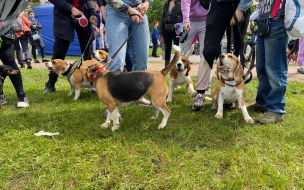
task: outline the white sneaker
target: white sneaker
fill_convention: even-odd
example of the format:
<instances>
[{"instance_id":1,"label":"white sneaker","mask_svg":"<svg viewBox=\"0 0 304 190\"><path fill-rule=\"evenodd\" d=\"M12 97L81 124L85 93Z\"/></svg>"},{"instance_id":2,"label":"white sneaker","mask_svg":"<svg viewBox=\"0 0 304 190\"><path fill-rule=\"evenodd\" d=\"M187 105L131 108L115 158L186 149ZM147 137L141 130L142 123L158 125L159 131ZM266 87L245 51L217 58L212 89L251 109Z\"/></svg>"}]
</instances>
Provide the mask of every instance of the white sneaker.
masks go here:
<instances>
[{"instance_id":1,"label":"white sneaker","mask_svg":"<svg viewBox=\"0 0 304 190\"><path fill-rule=\"evenodd\" d=\"M91 92L96 92L96 88L92 87L87 89Z\"/></svg>"},{"instance_id":2,"label":"white sneaker","mask_svg":"<svg viewBox=\"0 0 304 190\"><path fill-rule=\"evenodd\" d=\"M27 97L24 97L23 100L18 100L17 107L18 108L24 108L29 106L28 100Z\"/></svg>"}]
</instances>

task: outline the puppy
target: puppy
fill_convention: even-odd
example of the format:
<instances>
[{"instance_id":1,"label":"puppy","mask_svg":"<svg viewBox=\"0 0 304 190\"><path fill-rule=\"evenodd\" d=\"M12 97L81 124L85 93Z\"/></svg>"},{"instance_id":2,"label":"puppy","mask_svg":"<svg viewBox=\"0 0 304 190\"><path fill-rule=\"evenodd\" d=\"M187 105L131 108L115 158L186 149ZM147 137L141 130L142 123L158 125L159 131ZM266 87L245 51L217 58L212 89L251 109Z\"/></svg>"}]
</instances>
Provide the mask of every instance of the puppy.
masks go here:
<instances>
[{"instance_id":1,"label":"puppy","mask_svg":"<svg viewBox=\"0 0 304 190\"><path fill-rule=\"evenodd\" d=\"M218 58L216 72L218 78L218 82L212 94L212 100L213 104L212 109L217 109L216 118L223 118L223 103L234 103L236 102L242 111L245 121L250 124L255 122L249 115L245 103L245 99L244 95L245 91L245 86L244 82L242 78L243 74L243 70L239 60L235 55L229 53L225 55L220 55L219 60Z\"/></svg>"},{"instance_id":2,"label":"puppy","mask_svg":"<svg viewBox=\"0 0 304 190\"><path fill-rule=\"evenodd\" d=\"M11 75L15 75L19 73L19 70L16 70L11 67L12 66L4 65L0 65L0 96L4 96L3 93L3 87L4 81L6 77L7 76ZM1 100L0 102L0 107L2 107Z\"/></svg>"},{"instance_id":3,"label":"puppy","mask_svg":"<svg viewBox=\"0 0 304 190\"><path fill-rule=\"evenodd\" d=\"M173 91L176 85L181 85L186 83L187 85L188 92L191 96L195 96L196 94L196 92L193 87L193 83L189 73L191 69L189 58L189 57L192 53L194 49L194 45L192 45L189 51L186 55L180 57L179 61L177 63L170 71L170 78L169 91L168 96L166 101L169 103L173 102L172 101L172 97Z\"/></svg>"},{"instance_id":4,"label":"puppy","mask_svg":"<svg viewBox=\"0 0 304 190\"><path fill-rule=\"evenodd\" d=\"M118 107L129 105L133 102L137 102L141 98L147 95L149 96L155 110L154 115L150 119L157 119L160 111L162 112L163 118L158 128L159 129L164 128L171 113L170 109L167 108L166 103L166 98L168 91L168 89L165 76L169 73L170 69L177 63L181 55L181 51L179 47L174 45L175 53L174 57L170 63L165 68L160 71L144 71L122 72L109 72L104 65L97 63L89 66L87 74L95 87L100 100L106 105L109 111L108 112L106 122L101 125L102 128L107 128L110 124L112 118L113 122L112 132L119 128L119 118Z\"/></svg>"},{"instance_id":5,"label":"puppy","mask_svg":"<svg viewBox=\"0 0 304 190\"><path fill-rule=\"evenodd\" d=\"M92 55L93 59L84 61L79 68L77 67L76 63L72 64L68 63L65 61L61 59L55 59L50 62L46 63L47 68L52 71L53 71L57 74L61 74L65 76L67 76L67 78L70 84L70 93L67 95L70 96L75 92L74 100L78 100L80 96L80 91L81 87L84 88L89 88L93 87L87 76L87 69L90 64L98 62L105 63L109 62L108 61L108 54L106 51L102 50L98 50L92 53Z\"/></svg>"}]
</instances>

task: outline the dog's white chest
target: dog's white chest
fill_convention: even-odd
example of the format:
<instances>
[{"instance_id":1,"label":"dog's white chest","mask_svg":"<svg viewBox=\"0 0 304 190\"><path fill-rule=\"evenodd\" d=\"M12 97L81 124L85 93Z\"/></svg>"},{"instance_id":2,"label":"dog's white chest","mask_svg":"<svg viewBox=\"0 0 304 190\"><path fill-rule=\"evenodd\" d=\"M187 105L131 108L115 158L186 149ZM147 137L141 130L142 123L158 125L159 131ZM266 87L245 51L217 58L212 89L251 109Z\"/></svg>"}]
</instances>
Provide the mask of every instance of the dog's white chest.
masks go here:
<instances>
[{"instance_id":1,"label":"dog's white chest","mask_svg":"<svg viewBox=\"0 0 304 190\"><path fill-rule=\"evenodd\" d=\"M231 87L226 85L225 87L222 87L221 91L220 89L220 94L221 94L225 102L227 102L232 103L236 101L240 98L242 97L243 90L239 89L238 89L235 87Z\"/></svg>"},{"instance_id":2,"label":"dog's white chest","mask_svg":"<svg viewBox=\"0 0 304 190\"><path fill-rule=\"evenodd\" d=\"M175 82L176 85L181 85L185 83L189 83L190 79L190 76L187 76L183 73L179 73L177 77L174 82Z\"/></svg>"}]
</instances>

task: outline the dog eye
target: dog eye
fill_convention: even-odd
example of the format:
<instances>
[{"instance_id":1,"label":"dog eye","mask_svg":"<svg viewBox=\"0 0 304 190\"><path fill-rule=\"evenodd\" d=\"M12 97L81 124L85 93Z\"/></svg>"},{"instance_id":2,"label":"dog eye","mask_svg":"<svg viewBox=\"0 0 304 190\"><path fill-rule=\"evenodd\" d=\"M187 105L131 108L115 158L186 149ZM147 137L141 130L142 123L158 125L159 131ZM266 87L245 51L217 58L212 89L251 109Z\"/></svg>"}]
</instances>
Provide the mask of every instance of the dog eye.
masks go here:
<instances>
[{"instance_id":1,"label":"dog eye","mask_svg":"<svg viewBox=\"0 0 304 190\"><path fill-rule=\"evenodd\" d=\"M229 58L233 58L233 56L232 55L228 55Z\"/></svg>"}]
</instances>

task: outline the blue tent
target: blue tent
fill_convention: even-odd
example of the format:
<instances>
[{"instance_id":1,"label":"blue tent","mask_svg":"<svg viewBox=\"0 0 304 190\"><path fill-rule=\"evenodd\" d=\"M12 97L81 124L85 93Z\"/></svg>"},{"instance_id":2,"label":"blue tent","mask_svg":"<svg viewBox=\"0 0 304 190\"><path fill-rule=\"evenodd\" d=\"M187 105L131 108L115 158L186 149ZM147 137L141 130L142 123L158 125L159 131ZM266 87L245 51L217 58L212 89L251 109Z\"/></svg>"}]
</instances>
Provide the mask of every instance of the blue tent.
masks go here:
<instances>
[{"instance_id":1,"label":"blue tent","mask_svg":"<svg viewBox=\"0 0 304 190\"><path fill-rule=\"evenodd\" d=\"M54 36L53 35L53 9L54 5L52 4L49 4L45 5L32 7L35 14L35 17L43 27L41 31L43 41L45 45L45 54L48 55L52 55L53 53ZM82 56L81 52L80 47L78 40L78 38L76 32L75 33L75 37L74 42L71 43L68 50L67 55L74 56ZM40 55L40 48L38 48L39 52Z\"/></svg>"}]
</instances>

